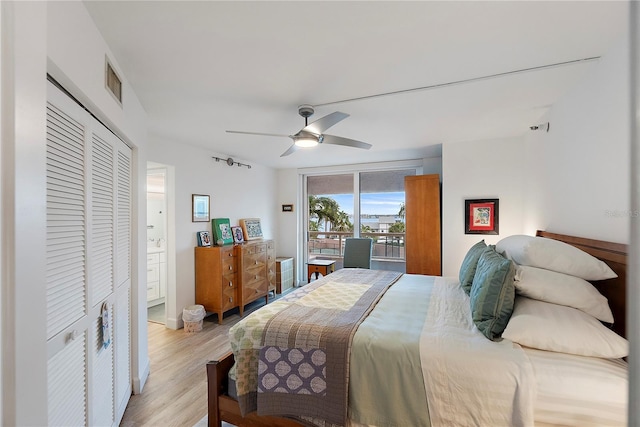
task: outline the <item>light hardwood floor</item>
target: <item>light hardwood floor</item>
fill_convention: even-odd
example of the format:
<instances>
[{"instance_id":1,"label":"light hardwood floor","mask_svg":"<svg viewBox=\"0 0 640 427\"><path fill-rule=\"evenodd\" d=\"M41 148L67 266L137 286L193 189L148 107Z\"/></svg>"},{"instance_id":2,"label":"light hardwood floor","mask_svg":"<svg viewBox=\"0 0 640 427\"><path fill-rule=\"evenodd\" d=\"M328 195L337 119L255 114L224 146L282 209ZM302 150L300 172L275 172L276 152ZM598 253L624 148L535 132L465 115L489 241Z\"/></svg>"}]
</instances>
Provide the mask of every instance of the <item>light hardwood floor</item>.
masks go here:
<instances>
[{"instance_id":1,"label":"light hardwood floor","mask_svg":"<svg viewBox=\"0 0 640 427\"><path fill-rule=\"evenodd\" d=\"M187 333L182 330L171 330L160 324L148 322L149 355L151 363L150 374L142 393L131 397L120 426L125 427L152 426L161 426L192 427L207 414L206 362L220 357L230 351L228 332L231 327L241 319L236 310L234 314L225 315L222 326L218 324L217 315L205 317L202 331L195 333ZM264 298L246 307L245 316L250 312L264 305Z\"/></svg>"}]
</instances>

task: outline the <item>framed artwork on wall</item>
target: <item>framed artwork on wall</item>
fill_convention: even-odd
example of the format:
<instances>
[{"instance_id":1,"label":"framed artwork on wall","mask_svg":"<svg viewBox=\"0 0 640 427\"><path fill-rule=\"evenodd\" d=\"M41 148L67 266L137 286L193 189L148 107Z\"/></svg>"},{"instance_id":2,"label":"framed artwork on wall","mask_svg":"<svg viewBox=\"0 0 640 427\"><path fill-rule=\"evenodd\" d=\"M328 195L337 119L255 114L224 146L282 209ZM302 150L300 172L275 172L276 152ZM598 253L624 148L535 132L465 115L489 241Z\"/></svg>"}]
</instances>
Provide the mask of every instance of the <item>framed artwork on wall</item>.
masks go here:
<instances>
[{"instance_id":1,"label":"framed artwork on wall","mask_svg":"<svg viewBox=\"0 0 640 427\"><path fill-rule=\"evenodd\" d=\"M208 222L210 219L210 199L209 195L192 194L192 222Z\"/></svg>"},{"instance_id":2,"label":"framed artwork on wall","mask_svg":"<svg viewBox=\"0 0 640 427\"><path fill-rule=\"evenodd\" d=\"M231 229L230 222L228 218L213 218L212 221L212 228L214 239L215 244L219 246L233 243L233 237Z\"/></svg>"},{"instance_id":3,"label":"framed artwork on wall","mask_svg":"<svg viewBox=\"0 0 640 427\"><path fill-rule=\"evenodd\" d=\"M239 243L243 243L244 241L244 236L242 228L239 226L235 226L231 227L234 243L238 244Z\"/></svg>"},{"instance_id":4,"label":"framed artwork on wall","mask_svg":"<svg viewBox=\"0 0 640 427\"><path fill-rule=\"evenodd\" d=\"M469 199L465 201L465 234L490 234L495 235L499 234L499 199Z\"/></svg>"},{"instance_id":5,"label":"framed artwork on wall","mask_svg":"<svg viewBox=\"0 0 640 427\"><path fill-rule=\"evenodd\" d=\"M243 231L244 239L247 240L261 239L263 236L260 219L258 218L247 218L243 219L240 219L239 223Z\"/></svg>"}]
</instances>

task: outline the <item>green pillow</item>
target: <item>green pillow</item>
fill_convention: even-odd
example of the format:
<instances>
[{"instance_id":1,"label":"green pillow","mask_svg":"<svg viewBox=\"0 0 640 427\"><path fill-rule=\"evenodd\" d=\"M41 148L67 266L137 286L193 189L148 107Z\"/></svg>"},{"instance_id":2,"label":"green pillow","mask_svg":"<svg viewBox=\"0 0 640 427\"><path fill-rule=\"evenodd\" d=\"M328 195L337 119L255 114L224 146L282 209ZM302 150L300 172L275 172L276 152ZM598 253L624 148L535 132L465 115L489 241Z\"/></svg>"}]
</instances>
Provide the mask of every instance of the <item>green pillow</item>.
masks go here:
<instances>
[{"instance_id":1,"label":"green pillow","mask_svg":"<svg viewBox=\"0 0 640 427\"><path fill-rule=\"evenodd\" d=\"M476 269L470 294L472 318L478 329L488 338L492 340L499 338L506 326L513 311L515 295L514 277L515 273L515 267L512 261L505 258L496 252L491 246L481 253Z\"/></svg>"},{"instance_id":2,"label":"green pillow","mask_svg":"<svg viewBox=\"0 0 640 427\"><path fill-rule=\"evenodd\" d=\"M459 274L459 280L462 287L469 296L477 264L481 254L487 247L484 239L471 247L467 253L462 263Z\"/></svg>"}]
</instances>

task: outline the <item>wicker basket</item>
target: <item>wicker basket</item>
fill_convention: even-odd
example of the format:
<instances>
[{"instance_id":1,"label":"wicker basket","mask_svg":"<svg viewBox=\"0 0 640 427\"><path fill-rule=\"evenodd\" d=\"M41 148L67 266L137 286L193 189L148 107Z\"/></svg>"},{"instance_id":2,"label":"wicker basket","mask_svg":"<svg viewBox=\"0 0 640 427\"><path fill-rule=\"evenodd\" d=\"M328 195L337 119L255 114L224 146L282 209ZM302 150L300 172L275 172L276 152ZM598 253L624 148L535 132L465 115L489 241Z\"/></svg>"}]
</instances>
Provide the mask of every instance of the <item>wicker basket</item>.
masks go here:
<instances>
[{"instance_id":1,"label":"wicker basket","mask_svg":"<svg viewBox=\"0 0 640 427\"><path fill-rule=\"evenodd\" d=\"M199 320L194 322L184 321L184 331L188 333L198 332L202 330L203 326L203 320Z\"/></svg>"},{"instance_id":2,"label":"wicker basket","mask_svg":"<svg viewBox=\"0 0 640 427\"><path fill-rule=\"evenodd\" d=\"M183 312L184 330L189 333L202 331L203 326L203 319L206 314L203 305L193 305L184 308Z\"/></svg>"}]
</instances>

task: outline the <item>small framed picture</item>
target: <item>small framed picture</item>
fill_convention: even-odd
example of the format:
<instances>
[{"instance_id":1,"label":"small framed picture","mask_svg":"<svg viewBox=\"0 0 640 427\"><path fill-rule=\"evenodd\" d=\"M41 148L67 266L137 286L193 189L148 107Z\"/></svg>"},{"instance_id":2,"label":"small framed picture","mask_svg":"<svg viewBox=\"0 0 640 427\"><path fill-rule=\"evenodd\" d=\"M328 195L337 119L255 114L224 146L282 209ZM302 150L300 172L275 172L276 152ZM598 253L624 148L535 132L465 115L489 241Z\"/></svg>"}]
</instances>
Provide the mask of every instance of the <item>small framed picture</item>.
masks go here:
<instances>
[{"instance_id":1,"label":"small framed picture","mask_svg":"<svg viewBox=\"0 0 640 427\"><path fill-rule=\"evenodd\" d=\"M208 222L210 218L210 199L209 195L192 194L192 222Z\"/></svg>"},{"instance_id":2,"label":"small framed picture","mask_svg":"<svg viewBox=\"0 0 640 427\"><path fill-rule=\"evenodd\" d=\"M282 212L293 212L293 204L283 204L282 207Z\"/></svg>"},{"instance_id":3,"label":"small framed picture","mask_svg":"<svg viewBox=\"0 0 640 427\"><path fill-rule=\"evenodd\" d=\"M244 219L240 219L239 223L242 228L244 235L245 240L261 239L263 236L260 219L258 218L248 218Z\"/></svg>"},{"instance_id":4,"label":"small framed picture","mask_svg":"<svg viewBox=\"0 0 640 427\"><path fill-rule=\"evenodd\" d=\"M491 234L495 235L499 234L499 199L472 199L470 200L465 200L465 234Z\"/></svg>"},{"instance_id":5,"label":"small framed picture","mask_svg":"<svg viewBox=\"0 0 640 427\"><path fill-rule=\"evenodd\" d=\"M214 241L216 245L220 246L233 243L233 238L231 230L230 222L228 218L213 218L212 221L212 226Z\"/></svg>"},{"instance_id":6,"label":"small framed picture","mask_svg":"<svg viewBox=\"0 0 640 427\"><path fill-rule=\"evenodd\" d=\"M237 243L242 243L246 240L244 240L244 236L242 228L239 226L232 226L231 229L233 237L234 243L239 244Z\"/></svg>"},{"instance_id":7,"label":"small framed picture","mask_svg":"<svg viewBox=\"0 0 640 427\"><path fill-rule=\"evenodd\" d=\"M197 232L198 246L207 247L211 246L211 237L209 232L207 231L199 231L201 232Z\"/></svg>"}]
</instances>

